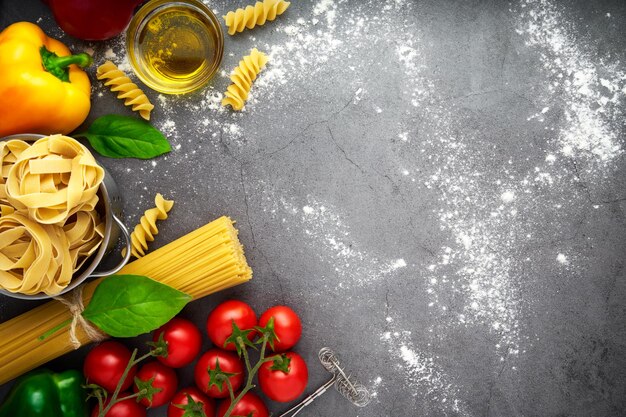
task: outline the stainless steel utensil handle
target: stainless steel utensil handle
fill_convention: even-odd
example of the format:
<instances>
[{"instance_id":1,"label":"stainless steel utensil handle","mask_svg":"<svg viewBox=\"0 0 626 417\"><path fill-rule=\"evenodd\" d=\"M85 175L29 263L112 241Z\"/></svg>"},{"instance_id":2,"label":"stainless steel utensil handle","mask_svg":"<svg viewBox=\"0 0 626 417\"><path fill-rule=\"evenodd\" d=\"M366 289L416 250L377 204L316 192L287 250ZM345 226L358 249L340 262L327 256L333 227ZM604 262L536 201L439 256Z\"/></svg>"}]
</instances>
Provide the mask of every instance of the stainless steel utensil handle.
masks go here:
<instances>
[{"instance_id":1,"label":"stainless steel utensil handle","mask_svg":"<svg viewBox=\"0 0 626 417\"><path fill-rule=\"evenodd\" d=\"M314 392L299 403L295 406L279 416L280 417L285 417L289 416L293 417L297 415L301 410L311 403L318 397L328 390L336 381L338 375L334 375L330 380L320 387Z\"/></svg>"},{"instance_id":2,"label":"stainless steel utensil handle","mask_svg":"<svg viewBox=\"0 0 626 417\"><path fill-rule=\"evenodd\" d=\"M125 240L126 246L126 252L124 257L120 263L112 269L108 271L98 272L93 272L89 277L100 277L112 275L116 273L124 267L128 262L130 258L131 254L131 240L130 235L127 229L120 219L113 214L112 215L112 220L116 223L122 234Z\"/></svg>"}]
</instances>

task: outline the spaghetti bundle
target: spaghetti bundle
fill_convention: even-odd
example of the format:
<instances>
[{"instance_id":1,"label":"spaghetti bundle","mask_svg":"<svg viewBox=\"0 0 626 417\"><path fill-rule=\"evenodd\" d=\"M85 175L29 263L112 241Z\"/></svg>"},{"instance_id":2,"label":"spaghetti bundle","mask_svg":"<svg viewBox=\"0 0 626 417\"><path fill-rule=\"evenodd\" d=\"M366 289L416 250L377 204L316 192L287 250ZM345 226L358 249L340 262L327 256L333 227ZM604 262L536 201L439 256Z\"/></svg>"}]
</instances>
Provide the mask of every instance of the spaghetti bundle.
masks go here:
<instances>
[{"instance_id":1,"label":"spaghetti bundle","mask_svg":"<svg viewBox=\"0 0 626 417\"><path fill-rule=\"evenodd\" d=\"M222 217L125 266L119 273L147 276L189 294L195 299L251 280L252 272L245 259L244 252L231 219L227 217ZM41 341L38 337L70 320L72 316L67 307L57 301L51 301L6 322L0 324L0 385L20 375L72 350L67 326ZM100 279L84 285L83 294L83 303L87 306ZM76 337L84 345L91 341L82 328L77 328Z\"/></svg>"}]
</instances>

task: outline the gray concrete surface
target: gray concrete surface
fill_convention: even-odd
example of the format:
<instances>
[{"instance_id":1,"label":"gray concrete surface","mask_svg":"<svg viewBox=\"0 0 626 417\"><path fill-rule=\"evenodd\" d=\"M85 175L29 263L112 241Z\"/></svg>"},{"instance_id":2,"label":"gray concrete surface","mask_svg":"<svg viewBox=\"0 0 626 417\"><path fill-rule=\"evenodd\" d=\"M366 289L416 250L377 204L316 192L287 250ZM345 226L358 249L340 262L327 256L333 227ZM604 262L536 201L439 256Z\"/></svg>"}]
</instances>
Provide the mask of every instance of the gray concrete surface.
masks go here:
<instances>
[{"instance_id":1,"label":"gray concrete surface","mask_svg":"<svg viewBox=\"0 0 626 417\"><path fill-rule=\"evenodd\" d=\"M310 416L626 416L626 325L624 140L626 3L619 1L368 1L294 1L284 16L266 26L227 39L222 73L199 93L167 98L145 89L155 105L152 122L166 133L174 147L173 153L152 161L100 159L124 191L125 223L134 225L158 191L177 201L169 219L161 224L154 249L225 213L236 220L255 277L251 283L190 304L182 314L203 326L212 307L226 298L246 299L259 313L278 302L292 306L303 317L304 335L296 349L309 363L311 391L328 377L315 358L322 345L334 348L346 366L375 394L369 407L358 409L332 391L301 413ZM38 22L50 35L62 39L75 50L93 49L97 64L109 57L124 67L123 39L88 44L63 35L42 2L0 0L0 28L19 20ZM252 46L270 54L270 62L252 91L253 97L243 113L216 109L214 98L228 86L227 74ZM95 67L89 70L93 85L93 108L88 121L106 113L133 114L95 79ZM1 297L0 320L6 320L36 305ZM51 363L51 368L79 367L88 347ZM220 14L245 2L214 1L209 5ZM191 368L180 371L181 384L191 384ZM288 406L269 403L274 414ZM126 341L129 346L141 346L140 339ZM162 409L149 412L151 416L165 416Z\"/></svg>"}]
</instances>

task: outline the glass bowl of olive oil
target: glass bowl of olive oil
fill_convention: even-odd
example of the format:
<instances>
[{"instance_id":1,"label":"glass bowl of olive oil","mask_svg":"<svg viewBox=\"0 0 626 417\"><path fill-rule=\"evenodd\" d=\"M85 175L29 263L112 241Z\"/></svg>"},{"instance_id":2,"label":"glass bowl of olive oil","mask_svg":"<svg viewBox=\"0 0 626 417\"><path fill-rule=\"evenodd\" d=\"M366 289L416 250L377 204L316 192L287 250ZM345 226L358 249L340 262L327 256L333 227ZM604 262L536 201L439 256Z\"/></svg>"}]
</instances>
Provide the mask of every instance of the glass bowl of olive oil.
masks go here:
<instances>
[{"instance_id":1,"label":"glass bowl of olive oil","mask_svg":"<svg viewBox=\"0 0 626 417\"><path fill-rule=\"evenodd\" d=\"M127 30L126 49L131 66L140 80L149 87L162 93L173 94L188 93L204 86L218 70L223 56L224 37L219 21L209 8L198 0L152 0L146 4L135 14Z\"/></svg>"}]
</instances>

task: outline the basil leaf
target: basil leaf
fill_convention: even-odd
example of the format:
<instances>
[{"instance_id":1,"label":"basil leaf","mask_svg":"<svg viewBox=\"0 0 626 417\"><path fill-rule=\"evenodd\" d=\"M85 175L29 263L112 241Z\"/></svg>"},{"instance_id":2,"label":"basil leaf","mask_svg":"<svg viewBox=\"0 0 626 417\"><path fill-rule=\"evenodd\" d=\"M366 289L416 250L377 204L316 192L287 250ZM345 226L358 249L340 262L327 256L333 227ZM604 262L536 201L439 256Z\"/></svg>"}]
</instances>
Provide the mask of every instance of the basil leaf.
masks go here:
<instances>
[{"instance_id":1,"label":"basil leaf","mask_svg":"<svg viewBox=\"0 0 626 417\"><path fill-rule=\"evenodd\" d=\"M116 115L105 115L95 120L87 130L74 136L85 137L96 151L103 156L114 158L130 158L149 159L171 151L171 147L165 136L157 129L145 121L131 117Z\"/></svg>"},{"instance_id":2,"label":"basil leaf","mask_svg":"<svg viewBox=\"0 0 626 417\"><path fill-rule=\"evenodd\" d=\"M106 278L98 285L89 304L82 313L83 317L87 319L107 334L114 337L133 337L156 329L166 323L177 314L193 297L169 286L143 276L133 275L114 275Z\"/></svg>"}]
</instances>

